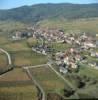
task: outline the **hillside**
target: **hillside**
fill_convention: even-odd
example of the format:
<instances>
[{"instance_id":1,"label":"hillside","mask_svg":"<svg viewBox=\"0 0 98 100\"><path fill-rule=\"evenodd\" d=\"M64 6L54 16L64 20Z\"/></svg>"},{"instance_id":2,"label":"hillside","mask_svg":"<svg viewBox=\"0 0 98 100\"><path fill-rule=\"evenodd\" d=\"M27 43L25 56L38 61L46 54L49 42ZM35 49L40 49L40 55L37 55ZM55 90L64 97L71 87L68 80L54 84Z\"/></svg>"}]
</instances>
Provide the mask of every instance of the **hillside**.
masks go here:
<instances>
[{"instance_id":1,"label":"hillside","mask_svg":"<svg viewBox=\"0 0 98 100\"><path fill-rule=\"evenodd\" d=\"M85 18L72 20L60 19L49 19L38 22L37 25L38 26L43 29L48 29L46 28L51 29L62 29L66 32L73 31L73 32L78 31L86 32L91 34L95 34L98 33L98 17L96 18Z\"/></svg>"},{"instance_id":2,"label":"hillside","mask_svg":"<svg viewBox=\"0 0 98 100\"><path fill-rule=\"evenodd\" d=\"M17 8L6 10L0 10L0 20L11 20L15 21L30 22L34 23L39 21L41 20L45 20L51 18L59 18L70 19L85 18L98 17L98 4L73 4L64 3L60 4L39 4L31 6L25 6Z\"/></svg>"}]
</instances>

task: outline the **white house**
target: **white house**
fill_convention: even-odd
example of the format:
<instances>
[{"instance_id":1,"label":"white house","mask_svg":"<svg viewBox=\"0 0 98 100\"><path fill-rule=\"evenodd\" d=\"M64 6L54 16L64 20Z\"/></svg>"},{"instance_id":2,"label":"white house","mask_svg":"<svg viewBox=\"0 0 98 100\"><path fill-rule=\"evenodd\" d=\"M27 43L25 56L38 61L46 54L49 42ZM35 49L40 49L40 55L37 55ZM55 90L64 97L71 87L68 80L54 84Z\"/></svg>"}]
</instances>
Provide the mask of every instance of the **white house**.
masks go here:
<instances>
[{"instance_id":1,"label":"white house","mask_svg":"<svg viewBox=\"0 0 98 100\"><path fill-rule=\"evenodd\" d=\"M68 72L67 69L63 68L65 67L60 67L59 72L60 70L60 73L66 74Z\"/></svg>"}]
</instances>

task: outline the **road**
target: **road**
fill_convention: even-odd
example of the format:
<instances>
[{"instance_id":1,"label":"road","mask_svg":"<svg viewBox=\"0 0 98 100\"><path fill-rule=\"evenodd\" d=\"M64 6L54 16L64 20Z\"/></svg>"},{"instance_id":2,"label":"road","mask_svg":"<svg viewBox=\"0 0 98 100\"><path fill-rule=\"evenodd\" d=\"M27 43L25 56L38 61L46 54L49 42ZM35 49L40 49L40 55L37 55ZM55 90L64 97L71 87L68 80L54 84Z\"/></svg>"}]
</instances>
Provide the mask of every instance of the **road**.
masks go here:
<instances>
[{"instance_id":1,"label":"road","mask_svg":"<svg viewBox=\"0 0 98 100\"><path fill-rule=\"evenodd\" d=\"M35 68L48 66L52 69L50 70L53 70L65 83L67 83L73 90L74 88L74 86L67 80L58 72L54 69L50 63L45 64L39 65L38 65L25 67L23 68L27 70L31 68Z\"/></svg>"},{"instance_id":2,"label":"road","mask_svg":"<svg viewBox=\"0 0 98 100\"><path fill-rule=\"evenodd\" d=\"M39 65L31 66L24 67L22 68L27 69L30 68L28 69L32 68L43 67L49 65L47 64L43 64Z\"/></svg>"},{"instance_id":3,"label":"road","mask_svg":"<svg viewBox=\"0 0 98 100\"><path fill-rule=\"evenodd\" d=\"M46 100L46 97L45 92L38 82L35 80L31 73L30 74L29 68L25 67L27 68L25 68L28 74L28 75L34 83L35 85L35 87L36 85L41 92L42 96L42 100Z\"/></svg>"},{"instance_id":4,"label":"road","mask_svg":"<svg viewBox=\"0 0 98 100\"><path fill-rule=\"evenodd\" d=\"M13 64L12 63L10 54L6 51L4 49L0 48L0 51L6 54L7 56L9 65Z\"/></svg>"},{"instance_id":5,"label":"road","mask_svg":"<svg viewBox=\"0 0 98 100\"><path fill-rule=\"evenodd\" d=\"M75 90L74 86L66 79L57 71L54 69L50 63L48 63L46 64L38 65L25 67L24 68L27 72L29 76L37 87L39 88L42 94L42 100L46 100L45 97L46 99L45 93L43 89L40 85L38 82L37 84L37 82L32 75L29 70L29 69L34 68L43 67L48 66L48 67L52 69L50 70L53 70L57 75L59 77L66 83L67 83L70 88L74 90Z\"/></svg>"},{"instance_id":6,"label":"road","mask_svg":"<svg viewBox=\"0 0 98 100\"><path fill-rule=\"evenodd\" d=\"M74 86L66 79L57 71L53 68L51 64L48 64L48 65L59 77L66 83L74 90L75 90Z\"/></svg>"},{"instance_id":7,"label":"road","mask_svg":"<svg viewBox=\"0 0 98 100\"><path fill-rule=\"evenodd\" d=\"M51 64L48 63L48 65L59 77L66 83L67 83L72 90L76 90L76 88L72 85L74 84L72 84L66 79L57 71L53 68ZM79 97L77 93L75 95L79 100Z\"/></svg>"}]
</instances>

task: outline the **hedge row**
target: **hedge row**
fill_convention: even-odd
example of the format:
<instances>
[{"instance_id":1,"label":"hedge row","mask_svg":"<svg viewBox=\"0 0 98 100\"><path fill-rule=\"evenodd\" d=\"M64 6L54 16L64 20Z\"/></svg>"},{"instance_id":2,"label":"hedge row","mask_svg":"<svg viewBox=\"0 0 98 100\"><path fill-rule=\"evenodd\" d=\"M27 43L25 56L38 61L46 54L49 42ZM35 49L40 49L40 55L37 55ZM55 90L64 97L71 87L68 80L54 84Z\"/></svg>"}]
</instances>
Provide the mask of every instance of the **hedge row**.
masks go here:
<instances>
[{"instance_id":1,"label":"hedge row","mask_svg":"<svg viewBox=\"0 0 98 100\"><path fill-rule=\"evenodd\" d=\"M12 65L8 65L7 67L0 68L0 75L1 75L10 71L13 70L13 66Z\"/></svg>"}]
</instances>

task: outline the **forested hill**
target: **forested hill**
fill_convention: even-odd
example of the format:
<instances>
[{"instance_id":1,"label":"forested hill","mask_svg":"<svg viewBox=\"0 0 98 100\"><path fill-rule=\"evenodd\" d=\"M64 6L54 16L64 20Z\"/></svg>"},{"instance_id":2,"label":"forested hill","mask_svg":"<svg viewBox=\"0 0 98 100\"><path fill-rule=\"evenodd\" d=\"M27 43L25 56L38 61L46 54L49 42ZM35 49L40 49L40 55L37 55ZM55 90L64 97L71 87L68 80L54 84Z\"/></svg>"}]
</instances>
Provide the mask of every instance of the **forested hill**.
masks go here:
<instances>
[{"instance_id":1,"label":"forested hill","mask_svg":"<svg viewBox=\"0 0 98 100\"><path fill-rule=\"evenodd\" d=\"M6 10L0 10L0 20L12 20L17 21L30 22L34 22L34 23L39 21L42 20L52 18L63 18L70 19L85 18L98 17L98 4L73 4L64 3L60 4L41 4L30 6L25 6L17 8Z\"/></svg>"}]
</instances>

